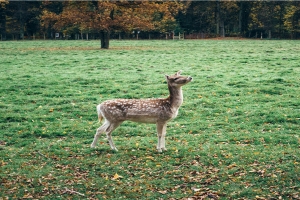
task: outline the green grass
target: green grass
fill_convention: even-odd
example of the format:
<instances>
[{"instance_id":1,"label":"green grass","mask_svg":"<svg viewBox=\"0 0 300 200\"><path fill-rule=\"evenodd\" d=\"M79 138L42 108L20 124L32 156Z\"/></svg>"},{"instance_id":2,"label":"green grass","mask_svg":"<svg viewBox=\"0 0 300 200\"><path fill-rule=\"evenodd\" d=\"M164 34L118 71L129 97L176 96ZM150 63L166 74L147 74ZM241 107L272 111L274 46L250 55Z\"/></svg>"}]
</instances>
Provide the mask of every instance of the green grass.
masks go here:
<instances>
[{"instance_id":1,"label":"green grass","mask_svg":"<svg viewBox=\"0 0 300 200\"><path fill-rule=\"evenodd\" d=\"M190 197L224 199L280 199L299 199L300 152L299 148L300 106L300 41L238 40L186 40L182 41L111 41L111 50L99 50L99 41L24 41L0 43L0 106L1 110L0 125L0 199L12 198L79 199L136 199L181 199ZM96 150L89 147L96 130L101 125L97 122L96 105L105 100L115 98L160 98L168 95L164 74L174 73L180 69L187 75L193 76L194 81L184 87L184 101L177 118L168 124L167 135L167 152L160 154L155 151L156 141L155 125L125 122L112 134L119 152L112 152L103 134Z\"/></svg>"}]
</instances>

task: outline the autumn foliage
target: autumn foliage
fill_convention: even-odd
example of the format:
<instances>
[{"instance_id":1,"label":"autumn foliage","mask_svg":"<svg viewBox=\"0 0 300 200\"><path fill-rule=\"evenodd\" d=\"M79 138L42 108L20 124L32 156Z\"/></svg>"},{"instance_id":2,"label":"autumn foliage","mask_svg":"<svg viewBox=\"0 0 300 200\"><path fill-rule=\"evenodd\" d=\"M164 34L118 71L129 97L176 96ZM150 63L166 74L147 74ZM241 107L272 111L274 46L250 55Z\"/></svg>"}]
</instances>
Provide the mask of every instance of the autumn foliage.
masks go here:
<instances>
[{"instance_id":1,"label":"autumn foliage","mask_svg":"<svg viewBox=\"0 0 300 200\"><path fill-rule=\"evenodd\" d=\"M198 39L200 38L223 37L237 37L279 39L283 38L296 39L300 38L300 5L299 1L149 1L132 1L128 0L116 1L70 1L0 1L0 32L1 40L14 39L33 39L37 38L52 39L99 39L101 36L102 45L108 48L109 36L116 38L138 38L137 34L141 33L143 39L153 38L150 34L156 34L155 38L173 38L166 36L175 33L185 33L186 38ZM54 35L59 32L59 36Z\"/></svg>"},{"instance_id":2,"label":"autumn foliage","mask_svg":"<svg viewBox=\"0 0 300 200\"><path fill-rule=\"evenodd\" d=\"M43 25L47 28L52 27L57 30L63 30L64 33L68 33L74 29L78 29L81 33L98 32L106 32L108 33L112 30L122 32L129 32L133 30L146 31L156 30L165 31L169 28L169 24L175 24L175 15L184 8L183 4L175 2L130 1L120 1L112 2L108 1L84 2L79 2L67 1L63 3L63 8L62 12L57 14L48 10L44 10L42 16ZM44 3L49 5L49 2Z\"/></svg>"}]
</instances>

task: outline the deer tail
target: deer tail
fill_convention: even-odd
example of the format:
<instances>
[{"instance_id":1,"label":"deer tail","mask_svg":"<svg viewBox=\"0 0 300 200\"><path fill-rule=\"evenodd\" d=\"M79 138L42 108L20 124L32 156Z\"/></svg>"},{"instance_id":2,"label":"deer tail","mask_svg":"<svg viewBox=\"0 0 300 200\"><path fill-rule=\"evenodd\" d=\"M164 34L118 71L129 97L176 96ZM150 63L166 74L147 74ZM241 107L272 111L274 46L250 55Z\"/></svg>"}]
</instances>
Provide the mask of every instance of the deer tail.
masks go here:
<instances>
[{"instance_id":1,"label":"deer tail","mask_svg":"<svg viewBox=\"0 0 300 200\"><path fill-rule=\"evenodd\" d=\"M97 105L97 110L99 122L101 122L103 118L103 116L101 110L100 105L101 104Z\"/></svg>"}]
</instances>

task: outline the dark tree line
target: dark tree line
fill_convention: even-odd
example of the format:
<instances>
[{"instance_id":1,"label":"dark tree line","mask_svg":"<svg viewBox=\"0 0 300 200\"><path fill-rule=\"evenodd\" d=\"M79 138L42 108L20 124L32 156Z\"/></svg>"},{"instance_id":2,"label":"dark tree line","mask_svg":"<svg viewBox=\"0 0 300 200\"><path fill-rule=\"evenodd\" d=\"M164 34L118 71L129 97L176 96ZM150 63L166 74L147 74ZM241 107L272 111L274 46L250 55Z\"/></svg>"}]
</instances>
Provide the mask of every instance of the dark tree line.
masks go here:
<instances>
[{"instance_id":1,"label":"dark tree line","mask_svg":"<svg viewBox=\"0 0 300 200\"><path fill-rule=\"evenodd\" d=\"M239 36L253 38L261 37L266 38L300 38L300 1L193 1L188 6L185 13L179 13L177 19L180 23L180 27L185 31L189 33L193 33L198 32L205 33L211 36L217 36L221 37L230 36Z\"/></svg>"},{"instance_id":2,"label":"dark tree line","mask_svg":"<svg viewBox=\"0 0 300 200\"><path fill-rule=\"evenodd\" d=\"M251 38L279 38L300 39L300 1L218 1L202 1L178 2L174 1L164 2L142 1L144 2L130 1L115 1L110 2L98 1L87 2L57 1L2 1L0 4L0 30L1 40L35 38L54 39L57 32L66 39L91 38L109 37L124 38L157 38L161 37L165 38L168 34L181 32L198 38L235 36Z\"/></svg>"}]
</instances>

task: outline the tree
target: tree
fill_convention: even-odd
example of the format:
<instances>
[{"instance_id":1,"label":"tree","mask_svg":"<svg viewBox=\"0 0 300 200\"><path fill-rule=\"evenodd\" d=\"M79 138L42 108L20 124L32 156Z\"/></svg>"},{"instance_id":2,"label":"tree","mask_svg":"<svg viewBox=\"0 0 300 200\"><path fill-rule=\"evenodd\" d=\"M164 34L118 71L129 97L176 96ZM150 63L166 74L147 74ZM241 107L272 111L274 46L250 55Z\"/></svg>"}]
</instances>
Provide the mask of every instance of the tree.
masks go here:
<instances>
[{"instance_id":1,"label":"tree","mask_svg":"<svg viewBox=\"0 0 300 200\"><path fill-rule=\"evenodd\" d=\"M0 28L1 40L6 40L6 5L9 3L7 2L0 2Z\"/></svg>"},{"instance_id":2,"label":"tree","mask_svg":"<svg viewBox=\"0 0 300 200\"><path fill-rule=\"evenodd\" d=\"M225 34L226 32L231 33L237 32L238 22L238 14L239 8L236 2L234 1L224 1L220 2L219 0L217 1L216 2L215 14L216 28L216 35L218 36L225 37Z\"/></svg>"},{"instance_id":3,"label":"tree","mask_svg":"<svg viewBox=\"0 0 300 200\"><path fill-rule=\"evenodd\" d=\"M286 6L286 11L284 15L284 25L287 31L289 32L292 39L296 36L297 32L299 35L300 31L300 2L294 2Z\"/></svg>"},{"instance_id":4,"label":"tree","mask_svg":"<svg viewBox=\"0 0 300 200\"><path fill-rule=\"evenodd\" d=\"M76 2L68 1L63 3L63 11L57 14L44 10L42 18L45 25L49 27L51 25L55 30L65 32L75 27L82 32L89 32L94 31L100 33L101 39L101 48L109 48L109 35L112 30L129 32L133 30L145 31L154 30L158 28L167 27L171 22L175 22L175 15L177 14L178 10L183 8L182 3L172 2L163 2L141 1L120 1L112 2L108 1Z\"/></svg>"},{"instance_id":5,"label":"tree","mask_svg":"<svg viewBox=\"0 0 300 200\"><path fill-rule=\"evenodd\" d=\"M236 2L210 1L194 1L189 4L185 15L181 13L178 18L181 22L180 24L186 31L191 32L199 32L199 31L208 33L212 33L215 35L224 37L226 32L232 32L236 31L238 24L238 7Z\"/></svg>"},{"instance_id":6,"label":"tree","mask_svg":"<svg viewBox=\"0 0 300 200\"><path fill-rule=\"evenodd\" d=\"M6 26L6 30L14 35L18 35L18 38L23 39L25 35L30 36L31 36L39 31L39 18L40 12L39 5L40 7L40 2L29 2L23 1L17 2L11 1L13 2L9 2L6 6L6 22L5 20Z\"/></svg>"},{"instance_id":7,"label":"tree","mask_svg":"<svg viewBox=\"0 0 300 200\"><path fill-rule=\"evenodd\" d=\"M246 36L245 35L248 30L249 19L251 7L252 6L252 2L244 1L240 1L239 3L238 1L239 11L239 34L242 35Z\"/></svg>"},{"instance_id":8,"label":"tree","mask_svg":"<svg viewBox=\"0 0 300 200\"><path fill-rule=\"evenodd\" d=\"M180 23L180 25L183 29L189 33L198 32L214 33L216 29L211 25L215 24L215 2L209 1L192 1L186 5L187 7L186 12L184 13L180 12L177 18L177 19Z\"/></svg>"},{"instance_id":9,"label":"tree","mask_svg":"<svg viewBox=\"0 0 300 200\"><path fill-rule=\"evenodd\" d=\"M249 28L261 32L261 36L265 35L266 37L267 35L270 40L272 37L272 32L278 34L282 33L282 28L284 11L284 7L285 7L287 2L262 2L258 1L260 2L253 2L253 5L251 9L251 13L250 18L251 22L249 24Z\"/></svg>"},{"instance_id":10,"label":"tree","mask_svg":"<svg viewBox=\"0 0 300 200\"><path fill-rule=\"evenodd\" d=\"M43 1L41 6L42 10L40 21L41 31L42 31L44 35L44 39L46 39L46 35L49 38L54 38L54 31L55 33L54 25L58 20L58 15L62 12L63 8L63 3L59 1L49 2L51 1Z\"/></svg>"}]
</instances>

